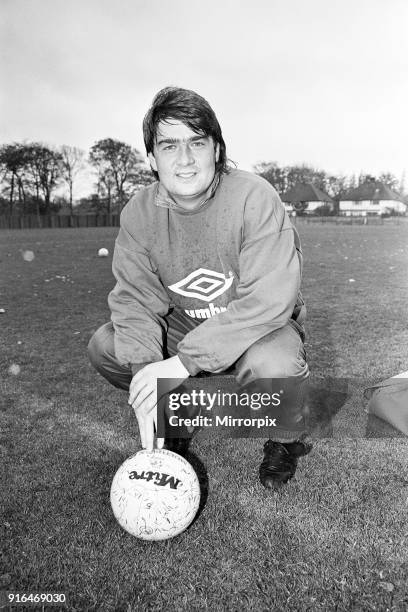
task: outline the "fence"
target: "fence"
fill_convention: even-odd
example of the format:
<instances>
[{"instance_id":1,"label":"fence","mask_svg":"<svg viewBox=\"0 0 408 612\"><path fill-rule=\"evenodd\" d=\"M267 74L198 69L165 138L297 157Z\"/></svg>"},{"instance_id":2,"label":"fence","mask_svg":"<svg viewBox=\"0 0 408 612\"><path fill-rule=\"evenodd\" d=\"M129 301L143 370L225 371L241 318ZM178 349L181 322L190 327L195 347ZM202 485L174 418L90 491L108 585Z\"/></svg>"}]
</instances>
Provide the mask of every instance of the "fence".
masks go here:
<instances>
[{"instance_id":1,"label":"fence","mask_svg":"<svg viewBox=\"0 0 408 612\"><path fill-rule=\"evenodd\" d=\"M397 224L397 225L408 222L408 217L399 216L391 217L367 216L366 217L360 216L313 216L305 215L303 216L291 217L291 221L296 224L300 223L313 224L319 223L324 224L329 223L329 224L352 225L378 225Z\"/></svg>"},{"instance_id":2,"label":"fence","mask_svg":"<svg viewBox=\"0 0 408 612\"><path fill-rule=\"evenodd\" d=\"M120 215L117 213L113 214L91 213L78 215L23 215L19 216L15 215L0 215L0 229L27 229L50 228L69 228L92 227L104 227L119 226Z\"/></svg>"},{"instance_id":3,"label":"fence","mask_svg":"<svg viewBox=\"0 0 408 612\"><path fill-rule=\"evenodd\" d=\"M27 229L50 228L69 228L92 227L119 227L120 217L119 213L104 214L100 213L86 213L88 214L66 215L26 215L22 216L12 215L0 215L0 229ZM291 217L292 222L296 224L311 223L351 225L376 225L408 223L408 217L401 217L399 216L386 218L370 216L365 217L357 216L304 216Z\"/></svg>"}]
</instances>

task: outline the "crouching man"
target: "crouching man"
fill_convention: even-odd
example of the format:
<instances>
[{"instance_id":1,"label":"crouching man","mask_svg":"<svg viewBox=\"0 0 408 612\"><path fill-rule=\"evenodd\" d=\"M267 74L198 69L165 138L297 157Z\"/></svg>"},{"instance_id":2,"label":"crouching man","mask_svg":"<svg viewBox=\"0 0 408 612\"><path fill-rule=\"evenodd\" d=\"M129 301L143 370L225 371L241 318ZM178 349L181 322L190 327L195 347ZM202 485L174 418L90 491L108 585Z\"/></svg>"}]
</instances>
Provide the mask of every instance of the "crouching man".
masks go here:
<instances>
[{"instance_id":1,"label":"crouching man","mask_svg":"<svg viewBox=\"0 0 408 612\"><path fill-rule=\"evenodd\" d=\"M88 345L91 363L111 384L129 391L129 400L137 419L143 448L165 447L181 452L186 448L178 441L155 439L157 419L157 378L184 380L201 372L218 373L231 371L240 385L259 379L294 377L303 383L309 376L304 347L304 305L300 292L302 256L298 237L274 188L263 178L229 166L222 132L214 111L203 97L189 90L169 86L156 95L143 121L144 140L149 161L157 182L136 193L123 210L113 258L113 272L117 282L108 299L112 318L96 332ZM294 475L298 458L310 451L312 447L289 433L264 443L264 458L260 467L260 480L266 488L278 486ZM302 399L294 411L302 412Z\"/></svg>"}]
</instances>

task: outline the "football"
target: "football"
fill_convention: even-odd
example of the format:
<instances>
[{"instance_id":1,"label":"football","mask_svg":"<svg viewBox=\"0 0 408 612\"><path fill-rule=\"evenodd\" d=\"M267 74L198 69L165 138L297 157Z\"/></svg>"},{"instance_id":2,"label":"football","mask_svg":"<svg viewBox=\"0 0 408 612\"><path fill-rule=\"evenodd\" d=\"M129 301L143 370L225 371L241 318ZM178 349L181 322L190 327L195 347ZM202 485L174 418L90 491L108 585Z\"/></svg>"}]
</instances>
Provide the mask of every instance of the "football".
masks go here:
<instances>
[{"instance_id":1,"label":"football","mask_svg":"<svg viewBox=\"0 0 408 612\"><path fill-rule=\"evenodd\" d=\"M156 449L152 451L142 450L124 461L113 478L110 495L110 499L113 513L120 526L133 536L145 540L164 540L176 536L182 532L191 524L199 508L200 496L200 488L198 478L191 464L181 456L168 450Z\"/></svg>"}]
</instances>

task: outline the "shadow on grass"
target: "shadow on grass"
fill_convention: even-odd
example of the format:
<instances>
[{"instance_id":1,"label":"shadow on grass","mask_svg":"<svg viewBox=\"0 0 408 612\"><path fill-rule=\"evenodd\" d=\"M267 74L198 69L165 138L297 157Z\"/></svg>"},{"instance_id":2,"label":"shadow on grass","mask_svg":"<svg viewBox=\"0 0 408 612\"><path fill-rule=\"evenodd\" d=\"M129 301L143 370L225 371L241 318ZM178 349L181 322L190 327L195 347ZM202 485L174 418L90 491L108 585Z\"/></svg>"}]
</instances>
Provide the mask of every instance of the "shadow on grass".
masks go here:
<instances>
[{"instance_id":1,"label":"shadow on grass","mask_svg":"<svg viewBox=\"0 0 408 612\"><path fill-rule=\"evenodd\" d=\"M187 461L191 464L195 471L197 475L199 481L200 491L200 502L198 510L196 515L189 527L189 528L197 521L205 507L207 502L209 485L208 474L205 466L195 453L192 453L189 449L186 455Z\"/></svg>"},{"instance_id":2,"label":"shadow on grass","mask_svg":"<svg viewBox=\"0 0 408 612\"><path fill-rule=\"evenodd\" d=\"M308 432L314 437L329 438L333 437L333 421L336 416L344 406L349 396L348 380L344 379L329 379L318 381L312 381L308 386L307 392L305 421Z\"/></svg>"},{"instance_id":3,"label":"shadow on grass","mask_svg":"<svg viewBox=\"0 0 408 612\"><path fill-rule=\"evenodd\" d=\"M405 434L394 427L389 423L373 414L368 414L366 430L366 435L365 437L370 439L375 438L406 438Z\"/></svg>"}]
</instances>

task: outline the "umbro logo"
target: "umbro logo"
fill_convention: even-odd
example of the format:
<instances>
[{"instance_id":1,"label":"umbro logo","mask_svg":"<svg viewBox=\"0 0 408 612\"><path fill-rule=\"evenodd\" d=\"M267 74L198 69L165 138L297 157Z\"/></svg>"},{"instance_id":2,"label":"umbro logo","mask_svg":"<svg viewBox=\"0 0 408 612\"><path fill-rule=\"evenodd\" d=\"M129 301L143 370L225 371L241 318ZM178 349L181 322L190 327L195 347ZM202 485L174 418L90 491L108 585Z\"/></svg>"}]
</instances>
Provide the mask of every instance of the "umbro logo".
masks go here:
<instances>
[{"instance_id":1,"label":"umbro logo","mask_svg":"<svg viewBox=\"0 0 408 612\"><path fill-rule=\"evenodd\" d=\"M179 294L187 297L200 299L206 302L210 302L226 291L230 288L234 280L232 271L228 279L224 274L203 268L199 268L175 284L169 286L169 289Z\"/></svg>"}]
</instances>

